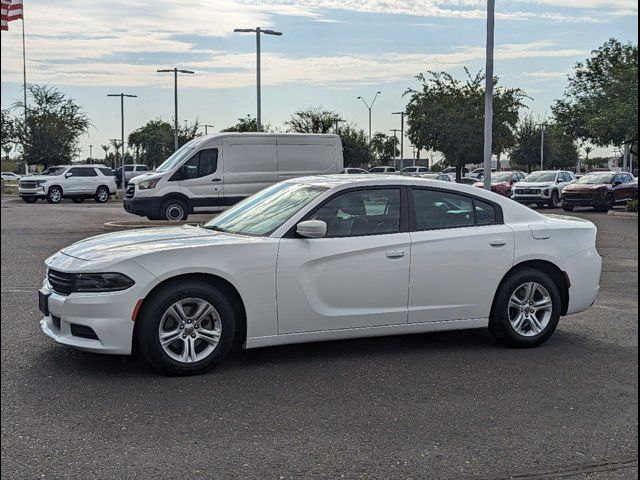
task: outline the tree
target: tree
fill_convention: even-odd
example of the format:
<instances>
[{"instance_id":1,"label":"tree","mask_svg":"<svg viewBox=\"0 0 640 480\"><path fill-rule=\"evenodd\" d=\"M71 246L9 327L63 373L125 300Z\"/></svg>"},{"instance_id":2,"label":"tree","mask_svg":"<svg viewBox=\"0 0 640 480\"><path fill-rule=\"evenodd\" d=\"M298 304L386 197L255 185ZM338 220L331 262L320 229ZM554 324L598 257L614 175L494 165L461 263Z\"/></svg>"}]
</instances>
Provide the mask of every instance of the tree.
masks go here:
<instances>
[{"instance_id":1,"label":"tree","mask_svg":"<svg viewBox=\"0 0 640 480\"><path fill-rule=\"evenodd\" d=\"M290 119L284 123L290 132L301 133L310 133L319 134L334 133L336 126L336 122L342 118L337 112L327 110L323 110L321 106L320 108L310 108L298 110L292 114Z\"/></svg>"},{"instance_id":2,"label":"tree","mask_svg":"<svg viewBox=\"0 0 640 480\"><path fill-rule=\"evenodd\" d=\"M376 132L373 136L369 145L371 153L379 162L388 163L397 157L400 152L398 148L399 140L394 136L390 136L380 132Z\"/></svg>"},{"instance_id":3,"label":"tree","mask_svg":"<svg viewBox=\"0 0 640 480\"><path fill-rule=\"evenodd\" d=\"M108 144L104 145L101 145L101 147L105 153L105 163L108 157L108 154L111 146Z\"/></svg>"},{"instance_id":4,"label":"tree","mask_svg":"<svg viewBox=\"0 0 640 480\"><path fill-rule=\"evenodd\" d=\"M257 132L257 123L256 118L248 114L244 118L239 118L237 123L225 129L221 130L221 132ZM270 125L263 125L263 131L270 131L271 129Z\"/></svg>"},{"instance_id":5,"label":"tree","mask_svg":"<svg viewBox=\"0 0 640 480\"><path fill-rule=\"evenodd\" d=\"M439 151L444 155L447 164L455 166L457 179L461 176L462 168L468 163L481 163L483 159L484 89L484 76L481 72L473 76L465 69L467 77L463 82L444 72L428 72L428 77L421 74L416 78L422 83L419 90L409 89L404 93L410 97L406 108L408 126L407 135L413 144L420 149ZM522 90L497 86L498 79L494 78L494 99L493 134L492 153L499 156L513 145L515 138L513 132L518 122L520 109L525 107L523 102L526 96Z\"/></svg>"},{"instance_id":6,"label":"tree","mask_svg":"<svg viewBox=\"0 0 640 480\"><path fill-rule=\"evenodd\" d=\"M13 118L9 109L1 109L1 127L0 140L2 149L4 150L6 146L11 146L15 143L16 137L15 122Z\"/></svg>"},{"instance_id":7,"label":"tree","mask_svg":"<svg viewBox=\"0 0 640 480\"><path fill-rule=\"evenodd\" d=\"M22 116L14 118L17 143L22 144L24 160L30 165L40 164L46 167L50 165L70 163L76 151L79 137L87 131L91 123L82 108L60 91L53 87L32 84L26 88L30 99L26 124ZM25 109L22 101L18 101L12 107L21 111Z\"/></svg>"},{"instance_id":8,"label":"tree","mask_svg":"<svg viewBox=\"0 0 640 480\"><path fill-rule=\"evenodd\" d=\"M198 131L200 128L199 120L196 118L194 122L190 124L186 121L183 126L179 127L178 132L178 139L179 147L187 143L198 136Z\"/></svg>"},{"instance_id":9,"label":"tree","mask_svg":"<svg viewBox=\"0 0 640 480\"><path fill-rule=\"evenodd\" d=\"M133 131L129 134L128 141L129 145L137 151L138 162L148 165L150 167L160 164L174 152L174 135L173 126L169 123L160 119L156 119L148 122L143 126ZM179 141L181 136L179 130ZM184 135L183 140L187 137Z\"/></svg>"},{"instance_id":10,"label":"tree","mask_svg":"<svg viewBox=\"0 0 640 480\"><path fill-rule=\"evenodd\" d=\"M364 131L351 124L346 124L339 127L339 133L342 142L344 163L345 167L356 167L365 168L371 164L373 159L370 153L368 145L367 137Z\"/></svg>"},{"instance_id":11,"label":"tree","mask_svg":"<svg viewBox=\"0 0 640 480\"><path fill-rule=\"evenodd\" d=\"M564 130L574 137L603 147L611 145L621 146L628 143L633 154L637 156L638 150L638 46L630 43L624 44L612 38L591 53L591 57L583 62L577 63L572 74L568 78L568 85L562 98L556 101L552 108L553 115Z\"/></svg>"},{"instance_id":12,"label":"tree","mask_svg":"<svg viewBox=\"0 0 640 480\"><path fill-rule=\"evenodd\" d=\"M5 160L9 160L10 158L9 156L12 150L13 150L13 146L10 144L6 144L1 147L5 155Z\"/></svg>"}]
</instances>

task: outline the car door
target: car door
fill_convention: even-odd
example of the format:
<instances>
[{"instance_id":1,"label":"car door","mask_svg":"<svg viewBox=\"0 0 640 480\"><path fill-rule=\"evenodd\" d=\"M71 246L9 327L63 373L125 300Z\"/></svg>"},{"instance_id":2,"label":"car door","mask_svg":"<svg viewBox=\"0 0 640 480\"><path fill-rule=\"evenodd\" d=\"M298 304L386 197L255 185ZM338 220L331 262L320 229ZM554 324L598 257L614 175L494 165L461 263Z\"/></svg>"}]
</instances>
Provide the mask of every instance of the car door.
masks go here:
<instances>
[{"instance_id":1,"label":"car door","mask_svg":"<svg viewBox=\"0 0 640 480\"><path fill-rule=\"evenodd\" d=\"M410 231L412 245L411 250L409 301L409 323L415 323L480 318L487 318L497 288L504 275L512 267L514 255L514 235L511 229L503 224L500 206L472 196L462 195L447 190L414 187L409 195L414 214L411 218Z\"/></svg>"},{"instance_id":2,"label":"car door","mask_svg":"<svg viewBox=\"0 0 640 480\"><path fill-rule=\"evenodd\" d=\"M625 200L633 200L637 193L637 184L634 177L630 174L626 173L628 174L623 174L623 180L624 192Z\"/></svg>"},{"instance_id":3,"label":"car door","mask_svg":"<svg viewBox=\"0 0 640 480\"><path fill-rule=\"evenodd\" d=\"M627 197L627 187L628 187L625 183L625 178L624 174L617 174L613 177L612 182L612 191L614 198L616 202L624 201Z\"/></svg>"},{"instance_id":4,"label":"car door","mask_svg":"<svg viewBox=\"0 0 640 480\"><path fill-rule=\"evenodd\" d=\"M211 207L219 205L219 201L220 191L222 187L222 181L218 159L218 148L207 148L197 152L186 162L182 166L171 179L170 181L179 180L180 191L186 195L190 200L195 211L201 211Z\"/></svg>"},{"instance_id":5,"label":"car door","mask_svg":"<svg viewBox=\"0 0 640 480\"><path fill-rule=\"evenodd\" d=\"M406 229L406 220L401 220L401 188L388 188L354 189L334 195L304 219L324 220L327 224L327 235L323 238L299 238L295 234L282 239L279 247L277 271L278 324L280 334L407 324L407 303L410 255L410 237Z\"/></svg>"},{"instance_id":6,"label":"car door","mask_svg":"<svg viewBox=\"0 0 640 480\"><path fill-rule=\"evenodd\" d=\"M97 177L96 171L92 168L82 167L73 167L65 175L66 179L63 188L64 194L85 195L95 193L93 177Z\"/></svg>"}]
</instances>

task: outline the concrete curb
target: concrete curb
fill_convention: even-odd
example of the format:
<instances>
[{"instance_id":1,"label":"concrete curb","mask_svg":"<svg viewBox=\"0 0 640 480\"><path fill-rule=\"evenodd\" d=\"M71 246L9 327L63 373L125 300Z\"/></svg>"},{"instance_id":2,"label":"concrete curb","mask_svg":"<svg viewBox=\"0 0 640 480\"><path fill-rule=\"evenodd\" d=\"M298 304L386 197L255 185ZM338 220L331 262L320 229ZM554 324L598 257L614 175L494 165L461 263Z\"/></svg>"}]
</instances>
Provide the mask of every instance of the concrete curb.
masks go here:
<instances>
[{"instance_id":1,"label":"concrete curb","mask_svg":"<svg viewBox=\"0 0 640 480\"><path fill-rule=\"evenodd\" d=\"M169 227L185 225L197 225L201 222L177 221L116 221L112 222L107 222L103 224L103 231L118 231L146 228L159 227Z\"/></svg>"},{"instance_id":2,"label":"concrete curb","mask_svg":"<svg viewBox=\"0 0 640 480\"><path fill-rule=\"evenodd\" d=\"M610 210L609 212L608 210L608 215L612 216L616 216L634 218L638 218L638 214L637 212L633 212L617 211Z\"/></svg>"}]
</instances>

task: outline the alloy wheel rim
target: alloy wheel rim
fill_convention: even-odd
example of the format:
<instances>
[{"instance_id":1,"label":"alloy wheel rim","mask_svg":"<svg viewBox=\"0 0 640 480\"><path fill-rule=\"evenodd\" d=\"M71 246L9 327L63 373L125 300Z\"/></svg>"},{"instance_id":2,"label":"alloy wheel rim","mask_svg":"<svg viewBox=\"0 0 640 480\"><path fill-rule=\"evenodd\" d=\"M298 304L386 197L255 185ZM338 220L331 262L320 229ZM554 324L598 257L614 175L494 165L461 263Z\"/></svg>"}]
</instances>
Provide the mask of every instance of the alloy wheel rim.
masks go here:
<instances>
[{"instance_id":1,"label":"alloy wheel rim","mask_svg":"<svg viewBox=\"0 0 640 480\"><path fill-rule=\"evenodd\" d=\"M101 189L98 194L98 197L100 201L105 202L108 198L108 194L105 189Z\"/></svg>"},{"instance_id":2,"label":"alloy wheel rim","mask_svg":"<svg viewBox=\"0 0 640 480\"><path fill-rule=\"evenodd\" d=\"M52 201L57 202L61 200L61 194L59 190L57 189L53 189L51 192L50 196Z\"/></svg>"},{"instance_id":3,"label":"alloy wheel rim","mask_svg":"<svg viewBox=\"0 0 640 480\"><path fill-rule=\"evenodd\" d=\"M510 298L508 306L508 314L510 323L515 332L526 337L531 337L539 335L546 329L552 316L553 308L553 302L547 289L542 285L536 282L527 282L517 287L513 292Z\"/></svg>"},{"instance_id":4,"label":"alloy wheel rim","mask_svg":"<svg viewBox=\"0 0 640 480\"><path fill-rule=\"evenodd\" d=\"M173 303L164 313L159 324L158 336L160 344L164 352L174 360L183 363L194 363L203 360L213 353L219 343L222 332L222 322L218 312L208 301L197 298L186 298Z\"/></svg>"}]
</instances>

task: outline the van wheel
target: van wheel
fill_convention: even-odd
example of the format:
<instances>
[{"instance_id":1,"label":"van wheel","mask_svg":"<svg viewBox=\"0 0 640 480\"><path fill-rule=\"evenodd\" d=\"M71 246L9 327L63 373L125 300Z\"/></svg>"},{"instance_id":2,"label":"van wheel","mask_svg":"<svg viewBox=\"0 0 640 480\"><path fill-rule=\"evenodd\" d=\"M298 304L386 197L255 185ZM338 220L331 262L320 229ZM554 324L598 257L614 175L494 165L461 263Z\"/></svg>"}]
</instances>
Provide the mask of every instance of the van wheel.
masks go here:
<instances>
[{"instance_id":1,"label":"van wheel","mask_svg":"<svg viewBox=\"0 0 640 480\"><path fill-rule=\"evenodd\" d=\"M185 202L179 199L169 199L163 203L160 210L161 216L163 220L174 221L185 221L188 217L188 208Z\"/></svg>"},{"instance_id":2,"label":"van wheel","mask_svg":"<svg viewBox=\"0 0 640 480\"><path fill-rule=\"evenodd\" d=\"M61 202L63 197L62 189L61 188L56 186L53 186L49 188L46 199L48 203L56 204Z\"/></svg>"}]
</instances>

